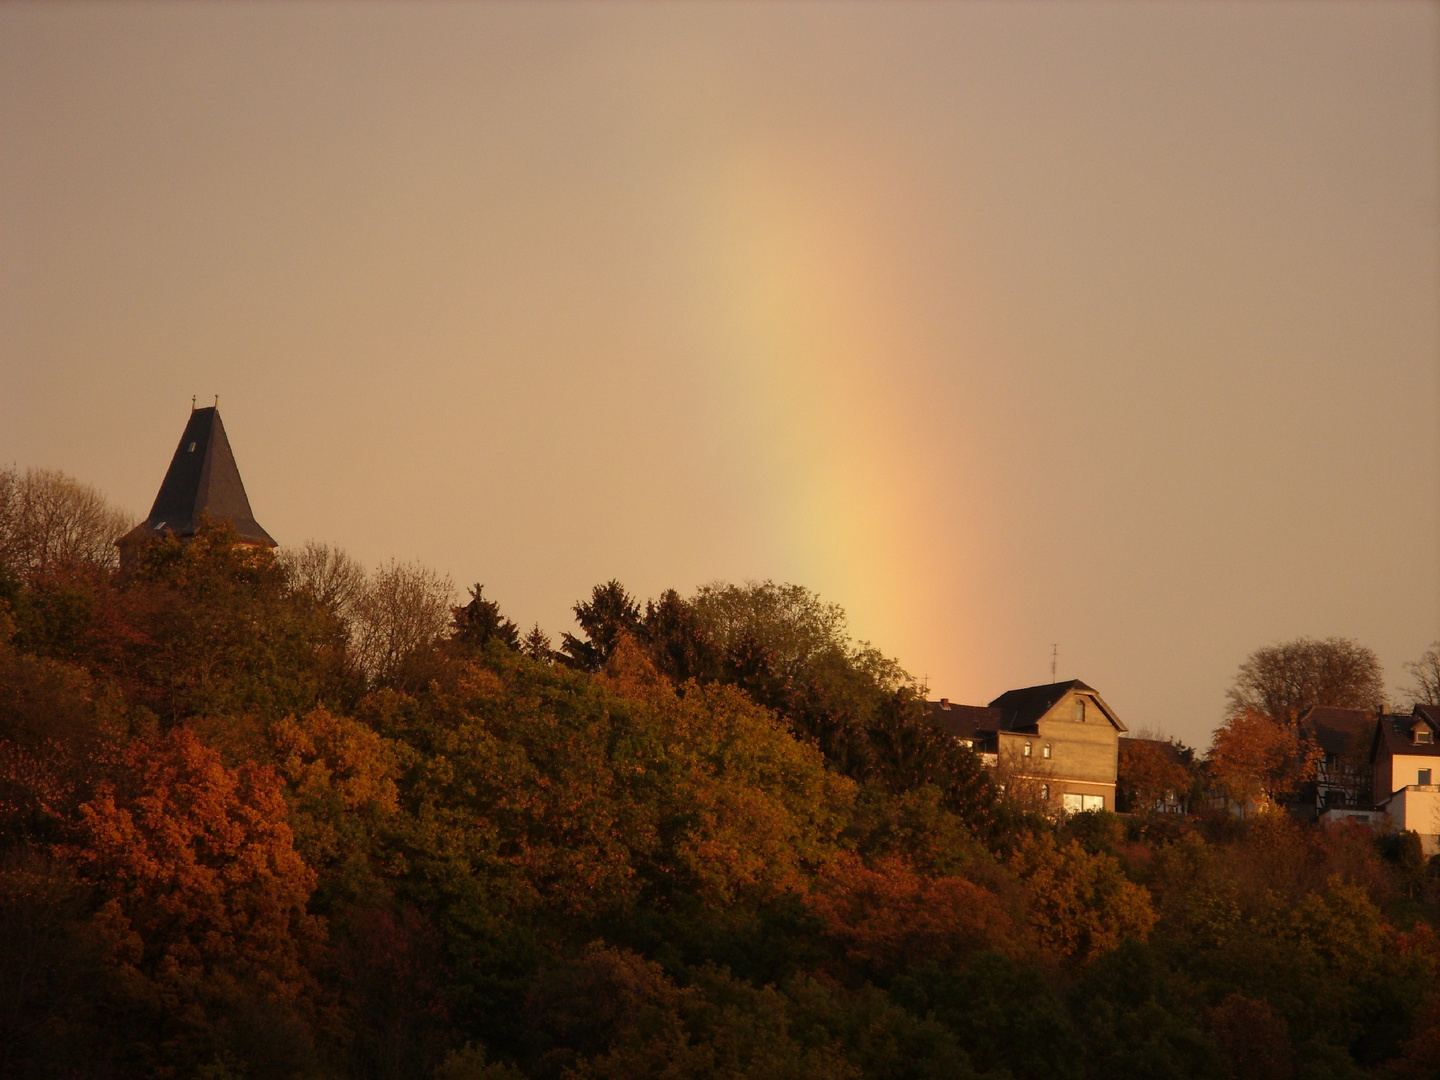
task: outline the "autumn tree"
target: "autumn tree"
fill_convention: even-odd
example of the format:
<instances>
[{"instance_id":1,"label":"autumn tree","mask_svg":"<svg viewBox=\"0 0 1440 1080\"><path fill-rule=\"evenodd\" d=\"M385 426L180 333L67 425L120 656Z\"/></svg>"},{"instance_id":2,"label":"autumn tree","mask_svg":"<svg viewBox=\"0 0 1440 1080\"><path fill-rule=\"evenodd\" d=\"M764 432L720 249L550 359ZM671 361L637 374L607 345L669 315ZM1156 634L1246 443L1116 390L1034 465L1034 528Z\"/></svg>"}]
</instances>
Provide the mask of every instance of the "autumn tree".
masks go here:
<instances>
[{"instance_id":1,"label":"autumn tree","mask_svg":"<svg viewBox=\"0 0 1440 1080\"><path fill-rule=\"evenodd\" d=\"M91 640L99 636L98 667L130 690L133 698L171 724L198 717L232 717L229 729L263 727L262 720L312 708L321 695L335 687L343 662L343 632L334 617L291 591L286 571L270 550L240 544L232 524L206 518L188 540L166 535L144 545L136 573L109 600L103 591L97 597ZM117 609L108 612L100 600Z\"/></svg>"},{"instance_id":2,"label":"autumn tree","mask_svg":"<svg viewBox=\"0 0 1440 1080\"><path fill-rule=\"evenodd\" d=\"M0 563L26 575L59 564L86 563L108 569L119 564L115 541L134 525L133 517L110 504L98 490L56 470L29 468L22 473L14 467L0 468Z\"/></svg>"},{"instance_id":3,"label":"autumn tree","mask_svg":"<svg viewBox=\"0 0 1440 1080\"><path fill-rule=\"evenodd\" d=\"M277 557L287 576L292 589L308 597L319 606L343 619L348 619L366 584L366 574L363 566L337 546L308 540L302 547L294 549L282 549Z\"/></svg>"},{"instance_id":4,"label":"autumn tree","mask_svg":"<svg viewBox=\"0 0 1440 1080\"><path fill-rule=\"evenodd\" d=\"M154 1057L191 1070L232 1043L230 1020L238 1014L268 1013L275 1032L288 1031L283 1047L264 1035L270 1052L293 1060L279 1075L289 1075L308 1052L309 1038L304 1020L314 990L307 960L321 939L321 927L305 910L316 878L294 849L278 778L270 770L250 764L232 770L188 731L182 728L131 743L119 781L101 785L95 797L81 809L81 839L64 850L84 879L111 896L98 916L118 946L115 955L136 992L169 1003L150 1032L133 1032Z\"/></svg>"},{"instance_id":5,"label":"autumn tree","mask_svg":"<svg viewBox=\"0 0 1440 1080\"><path fill-rule=\"evenodd\" d=\"M371 574L352 606L353 653L360 668L373 683L388 683L399 679L408 661L436 645L450 626L453 585L449 579L417 563L403 563L392 559Z\"/></svg>"},{"instance_id":6,"label":"autumn tree","mask_svg":"<svg viewBox=\"0 0 1440 1080\"><path fill-rule=\"evenodd\" d=\"M1284 803L1304 782L1313 777L1315 765L1323 754L1319 746L1304 739L1296 728L1253 710L1245 710L1231 717L1214 734L1208 760L1212 779L1228 800L1240 808Z\"/></svg>"},{"instance_id":7,"label":"autumn tree","mask_svg":"<svg viewBox=\"0 0 1440 1080\"><path fill-rule=\"evenodd\" d=\"M1184 798L1195 780L1187 759L1193 756L1193 751L1174 743L1142 738L1120 738L1119 745L1117 787L1117 798L1123 801L1123 810L1144 811L1175 797Z\"/></svg>"},{"instance_id":8,"label":"autumn tree","mask_svg":"<svg viewBox=\"0 0 1440 1080\"><path fill-rule=\"evenodd\" d=\"M930 876L919 873L898 856L881 857L868 867L854 856L843 856L829 863L822 871L806 903L824 925L826 936L840 948L843 961L840 972L884 981L911 965L931 960L945 965L963 963L979 950L992 949L1014 953L1022 950L1020 936L1003 901L991 891L957 875Z\"/></svg>"},{"instance_id":9,"label":"autumn tree","mask_svg":"<svg viewBox=\"0 0 1440 1080\"><path fill-rule=\"evenodd\" d=\"M1436 642L1416 661L1405 664L1411 680L1410 694L1413 702L1420 704L1440 705L1440 642Z\"/></svg>"},{"instance_id":10,"label":"autumn tree","mask_svg":"<svg viewBox=\"0 0 1440 1080\"><path fill-rule=\"evenodd\" d=\"M1127 880L1114 856L1101 853L1091 854L1074 840L1062 847L1046 836L1025 839L1011 858L1011 867L1025 885L1030 923L1043 946L1061 956L1084 963L1116 948L1127 938L1144 939L1157 921L1147 889Z\"/></svg>"},{"instance_id":11,"label":"autumn tree","mask_svg":"<svg viewBox=\"0 0 1440 1080\"><path fill-rule=\"evenodd\" d=\"M1228 698L1233 715L1249 712L1267 716L1280 723L1293 726L1300 715L1313 705L1372 710L1384 706L1383 667L1374 651L1346 638L1333 637L1322 640L1303 638L1255 650L1240 666Z\"/></svg>"}]
</instances>

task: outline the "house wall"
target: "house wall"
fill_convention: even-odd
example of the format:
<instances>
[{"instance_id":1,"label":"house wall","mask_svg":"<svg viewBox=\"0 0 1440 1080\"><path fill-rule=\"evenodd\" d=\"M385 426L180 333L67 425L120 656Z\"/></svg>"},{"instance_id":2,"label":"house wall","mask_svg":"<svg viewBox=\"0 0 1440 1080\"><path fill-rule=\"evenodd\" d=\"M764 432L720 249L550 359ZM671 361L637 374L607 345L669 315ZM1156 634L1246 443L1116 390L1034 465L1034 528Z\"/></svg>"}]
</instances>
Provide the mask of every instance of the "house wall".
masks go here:
<instances>
[{"instance_id":1,"label":"house wall","mask_svg":"<svg viewBox=\"0 0 1440 1080\"><path fill-rule=\"evenodd\" d=\"M1388 794L1406 786L1418 783L1418 770L1430 768L1433 780L1440 782L1440 755L1391 755L1382 751L1377 758L1375 766L1375 785L1374 796L1377 801L1382 801Z\"/></svg>"},{"instance_id":2,"label":"house wall","mask_svg":"<svg viewBox=\"0 0 1440 1080\"><path fill-rule=\"evenodd\" d=\"M1433 784L1422 786L1408 786L1394 794L1387 805L1386 810L1398 831L1413 830L1419 835L1426 855L1440 854L1440 785Z\"/></svg>"},{"instance_id":3,"label":"house wall","mask_svg":"<svg viewBox=\"0 0 1440 1080\"><path fill-rule=\"evenodd\" d=\"M1093 701L1088 702L1086 722L1051 717L1071 717L1073 708L1072 695L1067 695L1037 723L1037 733L1003 732L999 734L999 758L1006 772L1025 780L1032 789L1048 783L1050 804L1058 808L1063 805L1065 793L1103 797L1105 810L1115 811L1119 732ZM1023 755L1026 742L1032 747L1030 757ZM1051 757L1046 759L1043 752L1046 745L1051 747Z\"/></svg>"},{"instance_id":4,"label":"house wall","mask_svg":"<svg viewBox=\"0 0 1440 1080\"><path fill-rule=\"evenodd\" d=\"M1038 735L1034 737L1038 754L1046 742L1052 746L1052 765L1063 776L1114 786L1117 778L1119 733L1107 719L1092 707L1091 714L1094 718L1082 723L1058 719L1042 718L1037 725Z\"/></svg>"}]
</instances>

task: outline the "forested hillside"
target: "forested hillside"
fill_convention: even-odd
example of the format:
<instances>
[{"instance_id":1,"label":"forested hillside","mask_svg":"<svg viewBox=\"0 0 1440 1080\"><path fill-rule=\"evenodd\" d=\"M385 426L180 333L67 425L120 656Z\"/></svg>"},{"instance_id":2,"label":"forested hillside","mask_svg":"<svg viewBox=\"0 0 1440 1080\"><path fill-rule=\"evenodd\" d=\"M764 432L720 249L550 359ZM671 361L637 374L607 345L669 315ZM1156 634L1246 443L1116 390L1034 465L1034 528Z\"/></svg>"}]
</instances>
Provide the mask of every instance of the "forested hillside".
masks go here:
<instances>
[{"instance_id":1,"label":"forested hillside","mask_svg":"<svg viewBox=\"0 0 1440 1080\"><path fill-rule=\"evenodd\" d=\"M792 585L716 585L639 602L613 581L576 603L577 629L557 643L513 624L478 585L452 610L434 576L396 563L367 575L336 550L313 546L276 557L212 524L189 543L162 539L123 580L102 547L12 543L0 551L0 1067L11 1077L535 1078L1271 1078L1431 1077L1440 1072L1440 953L1435 886L1405 845L1264 815L1248 820L1080 814L1058 825L999 793L972 754L922 723L919 691L896 662L849 639L841 610Z\"/></svg>"}]
</instances>

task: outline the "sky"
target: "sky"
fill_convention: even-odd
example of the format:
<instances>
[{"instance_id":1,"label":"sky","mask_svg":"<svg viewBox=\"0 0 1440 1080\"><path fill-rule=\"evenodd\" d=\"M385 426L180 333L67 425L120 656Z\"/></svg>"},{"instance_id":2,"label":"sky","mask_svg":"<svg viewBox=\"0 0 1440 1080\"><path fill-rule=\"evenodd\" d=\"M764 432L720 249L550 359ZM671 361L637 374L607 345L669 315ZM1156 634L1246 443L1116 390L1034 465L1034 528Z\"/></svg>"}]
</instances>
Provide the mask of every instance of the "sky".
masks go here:
<instances>
[{"instance_id":1,"label":"sky","mask_svg":"<svg viewBox=\"0 0 1440 1080\"><path fill-rule=\"evenodd\" d=\"M1440 6L1433 4L460 3L32 4L0 4L0 463L64 469L143 517L197 396L219 404L258 521L283 544L333 541L363 561L416 560L490 595L520 624L572 630L570 605L613 576L641 598L722 579L795 581L846 607L851 627L949 699L975 704L1056 675L1092 684L1126 723L1206 745L1237 667L1253 649L1303 635L1351 637L1377 650L1398 699L1409 662L1440 636Z\"/></svg>"}]
</instances>

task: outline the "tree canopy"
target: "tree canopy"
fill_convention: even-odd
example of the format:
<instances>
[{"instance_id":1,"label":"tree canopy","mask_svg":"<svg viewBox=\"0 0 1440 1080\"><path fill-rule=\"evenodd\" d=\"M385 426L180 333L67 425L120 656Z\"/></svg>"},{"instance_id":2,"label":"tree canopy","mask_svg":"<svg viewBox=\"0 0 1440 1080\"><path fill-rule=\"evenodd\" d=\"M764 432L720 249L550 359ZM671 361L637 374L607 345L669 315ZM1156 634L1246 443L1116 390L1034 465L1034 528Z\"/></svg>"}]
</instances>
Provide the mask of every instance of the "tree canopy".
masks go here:
<instances>
[{"instance_id":1,"label":"tree canopy","mask_svg":"<svg viewBox=\"0 0 1440 1080\"><path fill-rule=\"evenodd\" d=\"M642 600L611 580L576 604L577 627L556 652L538 626L525 636L479 584L457 605L443 576L395 561L370 571L325 544L278 554L237 545L234 532L208 521L192 540L158 539L125 578L95 559L0 567L0 1077L550 1080L627 1077L1060 1078L1421 1077L1440 1067L1440 890L1414 836L1381 843L1362 831L1308 827L1268 810L1307 760L1287 712L1236 712L1217 738L1211 777L1256 813L1151 814L1144 804L1179 774L1130 768L1135 813L1042 818L998 788L973 753L925 723L920 687L878 649L850 640L841 608L794 584L716 584Z\"/></svg>"}]
</instances>

